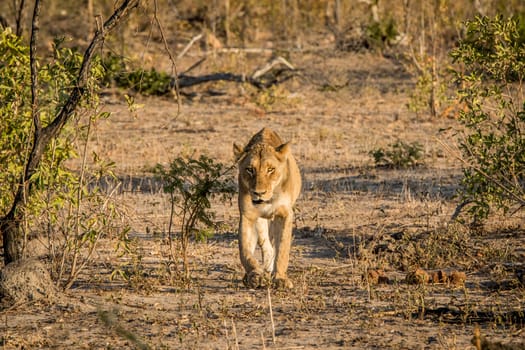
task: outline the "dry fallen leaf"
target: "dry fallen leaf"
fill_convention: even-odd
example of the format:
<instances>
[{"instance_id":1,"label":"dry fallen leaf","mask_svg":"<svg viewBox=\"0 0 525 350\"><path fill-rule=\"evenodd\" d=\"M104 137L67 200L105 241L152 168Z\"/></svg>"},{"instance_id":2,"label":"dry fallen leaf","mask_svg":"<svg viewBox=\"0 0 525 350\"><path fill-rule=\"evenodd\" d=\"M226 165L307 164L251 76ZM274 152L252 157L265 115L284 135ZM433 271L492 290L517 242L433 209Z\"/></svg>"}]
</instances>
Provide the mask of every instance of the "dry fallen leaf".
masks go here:
<instances>
[{"instance_id":1,"label":"dry fallen leaf","mask_svg":"<svg viewBox=\"0 0 525 350\"><path fill-rule=\"evenodd\" d=\"M454 271L450 273L449 278L450 283L453 285L459 286L464 285L464 284L466 280L466 273L464 272Z\"/></svg>"},{"instance_id":2,"label":"dry fallen leaf","mask_svg":"<svg viewBox=\"0 0 525 350\"><path fill-rule=\"evenodd\" d=\"M419 268L415 270L408 273L405 279L405 281L409 284L424 284L429 282L431 277L430 276L425 270Z\"/></svg>"}]
</instances>

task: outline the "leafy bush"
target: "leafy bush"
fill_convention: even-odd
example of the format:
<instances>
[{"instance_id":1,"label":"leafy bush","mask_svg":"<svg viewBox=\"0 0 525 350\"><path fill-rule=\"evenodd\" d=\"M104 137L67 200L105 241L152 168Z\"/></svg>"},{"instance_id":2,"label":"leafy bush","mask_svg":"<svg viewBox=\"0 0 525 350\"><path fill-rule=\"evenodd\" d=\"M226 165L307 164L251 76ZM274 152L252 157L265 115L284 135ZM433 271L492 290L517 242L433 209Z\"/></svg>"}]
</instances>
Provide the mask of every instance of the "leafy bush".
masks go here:
<instances>
[{"instance_id":1,"label":"leafy bush","mask_svg":"<svg viewBox=\"0 0 525 350\"><path fill-rule=\"evenodd\" d=\"M365 37L371 48L381 50L388 46L393 42L394 42L399 34L396 24L395 20L392 18L388 18L387 20L379 22L373 22L366 26Z\"/></svg>"},{"instance_id":2,"label":"leafy bush","mask_svg":"<svg viewBox=\"0 0 525 350\"><path fill-rule=\"evenodd\" d=\"M461 196L464 203L472 203L468 211L477 219L485 219L493 209L500 209L507 213L522 209L525 205L525 108L522 83L525 78L525 39L523 31L515 19L499 16L494 18L480 17L466 23L467 35L451 53L454 62L458 64L455 74L459 97L466 107L460 114L460 121L465 128L458 130L461 154L464 165Z\"/></svg>"},{"instance_id":3,"label":"leafy bush","mask_svg":"<svg viewBox=\"0 0 525 350\"><path fill-rule=\"evenodd\" d=\"M289 93L286 88L280 85L273 85L267 88L259 90L259 89L253 91L252 98L255 104L266 112L274 112L276 109L290 107L296 103L298 99L289 98Z\"/></svg>"},{"instance_id":4,"label":"leafy bush","mask_svg":"<svg viewBox=\"0 0 525 350\"><path fill-rule=\"evenodd\" d=\"M26 107L30 106L30 84L27 84L30 75L29 56L29 48L23 45L20 39L6 29L0 35L0 89L0 136L0 215L6 215L14 198L15 188L24 169L23 167L25 155L29 152L31 120L30 110ZM20 82L27 82L21 85Z\"/></svg>"},{"instance_id":5,"label":"leafy bush","mask_svg":"<svg viewBox=\"0 0 525 350\"><path fill-rule=\"evenodd\" d=\"M417 67L416 72L417 78L415 87L412 92L407 107L412 111L419 115L421 113L429 113L433 117L440 115L446 116L446 111L447 107L441 108L446 105L450 110L455 101L448 96L449 87L450 73L446 66L439 58L426 55L423 55L417 58L415 56L411 59L416 63L412 64Z\"/></svg>"},{"instance_id":6,"label":"leafy bush","mask_svg":"<svg viewBox=\"0 0 525 350\"><path fill-rule=\"evenodd\" d=\"M381 148L376 149L370 152L370 154L374 159L376 166L382 166L396 168L404 168L413 167L422 164L423 152L422 146L418 142L410 144L402 141L398 141L389 145L387 149Z\"/></svg>"},{"instance_id":7,"label":"leafy bush","mask_svg":"<svg viewBox=\"0 0 525 350\"><path fill-rule=\"evenodd\" d=\"M44 153L39 166L32 178L31 192L25 194L24 217L23 228L28 236L41 235L48 238L49 255L52 263L52 274L63 287L67 288L72 284L84 266L88 264L96 246L97 240L103 235L119 229L114 226L114 219L119 216L118 209L107 195L96 186L96 181L99 176L111 174L112 163L102 161L95 154L92 166L88 166L86 148L92 124L109 115L98 111L97 79L102 76L102 69L98 60L92 66L91 77L87 85L88 89L71 124L65 126L59 136L51 141ZM0 151L0 216L5 215L11 208L33 141L33 123L31 107L31 82L29 62L29 48L8 29L0 33ZM41 65L38 71L38 111L43 127L49 124L66 100L73 86L83 57L73 50L60 47L61 41L55 39L53 57ZM66 166L66 160L77 157L80 153L83 158L81 168L75 172Z\"/></svg>"},{"instance_id":8,"label":"leafy bush","mask_svg":"<svg viewBox=\"0 0 525 350\"><path fill-rule=\"evenodd\" d=\"M117 83L119 79L122 79L122 77L126 72L127 68L125 59L123 57L110 53L103 57L102 61L102 65L104 72L102 80L102 84L107 87Z\"/></svg>"},{"instance_id":9,"label":"leafy bush","mask_svg":"<svg viewBox=\"0 0 525 350\"><path fill-rule=\"evenodd\" d=\"M187 159L180 157L173 160L167 168L159 164L155 167L154 172L164 185L164 192L170 194L171 208L169 227L169 238L171 246L171 237L174 215L178 216L180 220L180 246L183 257L184 278L189 280L190 274L187 253L189 241L192 236L197 240L207 239L214 225L214 214L210 210L211 206L210 199L217 196L223 201L230 200L235 192L234 182L227 176L232 168L225 169L224 165L216 162L212 159L203 155L196 159Z\"/></svg>"},{"instance_id":10,"label":"leafy bush","mask_svg":"<svg viewBox=\"0 0 525 350\"><path fill-rule=\"evenodd\" d=\"M134 71L128 72L118 76L116 81L119 87L131 88L144 95L163 95L172 91L172 78L166 73L157 71L153 68L149 70L138 69Z\"/></svg>"},{"instance_id":11,"label":"leafy bush","mask_svg":"<svg viewBox=\"0 0 525 350\"><path fill-rule=\"evenodd\" d=\"M158 71L154 68L146 70L140 68L135 70L129 70L124 59L116 55L110 54L103 58L102 63L104 71L102 82L106 87L114 84L118 87L133 90L147 96L152 95L165 95L173 90L173 86L172 77L166 73Z\"/></svg>"},{"instance_id":12,"label":"leafy bush","mask_svg":"<svg viewBox=\"0 0 525 350\"><path fill-rule=\"evenodd\" d=\"M24 170L25 160L31 148L32 138L31 96L30 87L29 49L8 29L1 33L0 44L0 102L1 125L0 130L0 214L4 215L9 209L14 198L21 175ZM65 100L65 91L74 84L73 79L74 70L79 68L81 57L71 50L58 48L59 42L55 41L55 57L50 63L43 65L39 71L40 88L37 92L39 97L39 111L43 126L47 125ZM59 187L65 181L70 181L73 174L65 169L63 163L68 159L77 155L73 147L71 129L66 129L62 136L54 141L51 148L45 152L40 167L34 176L34 188L37 192L54 187L56 182Z\"/></svg>"}]
</instances>

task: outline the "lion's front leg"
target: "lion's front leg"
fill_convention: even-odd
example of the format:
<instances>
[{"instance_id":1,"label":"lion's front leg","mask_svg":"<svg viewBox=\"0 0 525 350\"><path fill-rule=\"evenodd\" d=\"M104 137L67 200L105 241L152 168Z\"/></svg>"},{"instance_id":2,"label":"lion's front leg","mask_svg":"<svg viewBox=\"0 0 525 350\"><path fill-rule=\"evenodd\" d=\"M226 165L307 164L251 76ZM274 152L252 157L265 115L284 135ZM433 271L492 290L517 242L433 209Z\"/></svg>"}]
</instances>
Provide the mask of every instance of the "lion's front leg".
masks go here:
<instances>
[{"instance_id":1,"label":"lion's front leg","mask_svg":"<svg viewBox=\"0 0 525 350\"><path fill-rule=\"evenodd\" d=\"M266 285L266 279L265 274L254 255L255 250L258 242L258 235L255 226L255 221L242 216L241 217L239 227L239 242L240 260L246 272L243 281L245 285L251 288L257 288Z\"/></svg>"},{"instance_id":2,"label":"lion's front leg","mask_svg":"<svg viewBox=\"0 0 525 350\"><path fill-rule=\"evenodd\" d=\"M263 267L264 271L270 275L273 271L275 263L275 257L273 245L269 234L268 219L262 218L258 218L256 222L256 229L258 236L258 244L261 248L262 252Z\"/></svg>"},{"instance_id":3,"label":"lion's front leg","mask_svg":"<svg viewBox=\"0 0 525 350\"><path fill-rule=\"evenodd\" d=\"M287 276L287 271L289 263L289 259L292 237L293 212L289 211L283 216L276 216L272 222L270 228L270 230L275 242L275 248L276 252L274 282L276 288L293 288L293 284Z\"/></svg>"}]
</instances>

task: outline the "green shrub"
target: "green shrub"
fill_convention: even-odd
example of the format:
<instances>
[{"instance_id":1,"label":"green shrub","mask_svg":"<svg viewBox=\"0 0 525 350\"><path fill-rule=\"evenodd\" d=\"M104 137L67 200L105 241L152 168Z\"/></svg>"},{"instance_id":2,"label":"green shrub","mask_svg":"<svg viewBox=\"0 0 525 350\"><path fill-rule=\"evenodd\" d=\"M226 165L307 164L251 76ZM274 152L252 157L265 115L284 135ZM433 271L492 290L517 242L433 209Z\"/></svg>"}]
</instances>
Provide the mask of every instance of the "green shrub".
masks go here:
<instances>
[{"instance_id":1,"label":"green shrub","mask_svg":"<svg viewBox=\"0 0 525 350\"><path fill-rule=\"evenodd\" d=\"M405 168L417 166L422 164L423 152L422 146L417 142L410 144L402 141L398 141L385 148L379 148L372 151L370 153L374 160L376 166L382 166L394 168Z\"/></svg>"},{"instance_id":2,"label":"green shrub","mask_svg":"<svg viewBox=\"0 0 525 350\"><path fill-rule=\"evenodd\" d=\"M102 65L104 72L103 76L102 83L106 88L114 84L117 85L119 80L122 79L123 75L126 74L127 67L126 66L126 62L124 58L114 54L110 53L103 57L102 61Z\"/></svg>"},{"instance_id":3,"label":"green shrub","mask_svg":"<svg viewBox=\"0 0 525 350\"><path fill-rule=\"evenodd\" d=\"M172 77L166 73L157 71L153 68L149 70L140 69L122 74L117 77L117 85L126 88L130 88L144 95L164 95L172 91Z\"/></svg>"},{"instance_id":4,"label":"green shrub","mask_svg":"<svg viewBox=\"0 0 525 350\"><path fill-rule=\"evenodd\" d=\"M105 87L115 84L119 88L131 89L146 96L155 95L164 95L170 93L173 89L172 77L166 73L157 71L154 67L148 70L140 68L131 71L127 66L125 59L113 54L109 54L103 58L102 62L103 70L103 77L102 81Z\"/></svg>"},{"instance_id":5,"label":"green shrub","mask_svg":"<svg viewBox=\"0 0 525 350\"><path fill-rule=\"evenodd\" d=\"M171 237L174 215L178 216L181 222L179 239L184 271L184 277L187 281L190 276L189 263L187 257L188 244L191 237L197 240L205 240L213 233L214 221L214 214L210 210L211 206L210 199L217 196L223 201L230 200L235 192L234 182L228 176L232 168L225 169L224 165L216 162L212 159L203 155L196 159L187 159L180 157L173 160L167 168L159 164L155 167L154 172L163 184L164 192L170 194L171 207L170 220L168 228L169 238L171 247ZM174 258L172 249L172 258Z\"/></svg>"},{"instance_id":6,"label":"green shrub","mask_svg":"<svg viewBox=\"0 0 525 350\"><path fill-rule=\"evenodd\" d=\"M30 193L25 193L24 213L22 226L27 236L40 235L48 239L49 255L52 265L51 271L59 286L69 288L80 272L89 262L100 236L121 229L114 226L114 219L119 216L119 211L109 196L96 185L97 177L111 174L112 163L105 162L95 155L92 164L88 166L87 145L92 124L109 115L98 110L97 80L102 76L102 68L96 59L92 66L91 77L87 84L87 91L71 123L65 125L57 138L51 140L33 177ZM31 105L29 48L8 29L0 33L0 217L10 210L32 146L34 132ZM60 47L61 40L54 40L53 56L41 64L38 70L38 112L43 128L47 126L64 104L76 81L76 77L82 62L82 56L74 50ZM83 160L81 167L75 171L67 167L66 162L80 154Z\"/></svg>"},{"instance_id":7,"label":"green shrub","mask_svg":"<svg viewBox=\"0 0 525 350\"><path fill-rule=\"evenodd\" d=\"M392 18L387 18L389 19L379 22L373 22L367 26L366 25L365 37L371 48L381 50L389 46L393 42L394 42L399 34L395 20Z\"/></svg>"},{"instance_id":8,"label":"green shrub","mask_svg":"<svg viewBox=\"0 0 525 350\"><path fill-rule=\"evenodd\" d=\"M157 71L154 67L149 70L141 69L129 70L123 57L110 54L103 58L104 75L102 81L105 86L110 86L114 84L118 87L126 89L130 89L147 96L159 96L167 94L173 90L172 77L166 73Z\"/></svg>"},{"instance_id":9,"label":"green shrub","mask_svg":"<svg viewBox=\"0 0 525 350\"><path fill-rule=\"evenodd\" d=\"M33 122L31 112L31 103L29 55L29 49L9 29L0 34L0 110L0 184L0 215L5 215L13 201L20 178L23 173L26 159L31 148L33 140L32 133ZM48 63L43 65L39 70L38 108L40 118L44 127L49 123L66 99L68 91L74 84L74 75L80 66L82 57L72 50L59 48L60 41L55 41L54 58ZM42 161L33 178L35 194L41 191L63 185L65 181L71 181L74 174L65 168L64 161L78 155L73 146L73 140L76 136L75 129L66 127L61 136L52 142L44 154ZM90 102L84 99L84 105ZM30 201L38 197L29 197Z\"/></svg>"},{"instance_id":10,"label":"green shrub","mask_svg":"<svg viewBox=\"0 0 525 350\"><path fill-rule=\"evenodd\" d=\"M467 35L450 54L459 68L454 71L460 99L466 106L459 119L464 128L458 130L460 148L464 165L461 195L463 203L472 203L468 211L477 219L485 219L493 209L500 209L509 214L525 207L525 109L522 84L525 78L525 57L524 34L516 19L499 16L494 18L480 17L466 23Z\"/></svg>"},{"instance_id":11,"label":"green shrub","mask_svg":"<svg viewBox=\"0 0 525 350\"><path fill-rule=\"evenodd\" d=\"M31 126L30 101L30 83L29 48L22 44L21 40L8 30L4 30L0 35L0 113L1 117L0 122L0 215L5 215L9 210L15 194L16 186L24 169L24 160L30 149L30 130Z\"/></svg>"}]
</instances>

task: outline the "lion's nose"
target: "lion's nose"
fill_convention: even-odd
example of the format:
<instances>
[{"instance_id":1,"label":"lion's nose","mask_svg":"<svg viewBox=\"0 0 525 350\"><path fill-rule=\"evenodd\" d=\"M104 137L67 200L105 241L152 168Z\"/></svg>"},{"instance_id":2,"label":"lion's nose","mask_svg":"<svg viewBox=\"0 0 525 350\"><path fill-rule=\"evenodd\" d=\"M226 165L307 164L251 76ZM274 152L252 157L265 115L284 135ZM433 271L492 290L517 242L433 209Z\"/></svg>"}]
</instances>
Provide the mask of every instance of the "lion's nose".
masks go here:
<instances>
[{"instance_id":1,"label":"lion's nose","mask_svg":"<svg viewBox=\"0 0 525 350\"><path fill-rule=\"evenodd\" d=\"M263 190L261 191L253 191L253 193L254 195L259 197L264 195L264 194L267 192Z\"/></svg>"}]
</instances>

